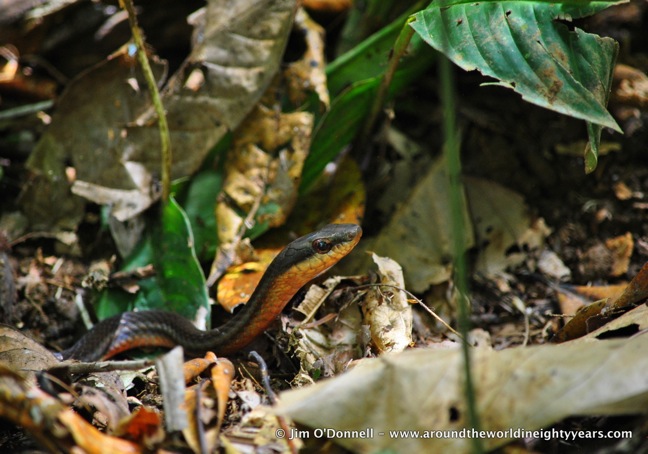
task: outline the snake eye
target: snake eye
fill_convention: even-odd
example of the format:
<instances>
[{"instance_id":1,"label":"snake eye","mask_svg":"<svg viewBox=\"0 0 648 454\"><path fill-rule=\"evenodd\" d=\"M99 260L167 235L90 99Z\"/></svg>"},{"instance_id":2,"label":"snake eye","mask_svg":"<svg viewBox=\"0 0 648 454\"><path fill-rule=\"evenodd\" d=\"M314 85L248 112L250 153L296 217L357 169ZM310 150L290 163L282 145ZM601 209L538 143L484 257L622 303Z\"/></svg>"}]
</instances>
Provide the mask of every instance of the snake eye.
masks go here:
<instances>
[{"instance_id":1,"label":"snake eye","mask_svg":"<svg viewBox=\"0 0 648 454\"><path fill-rule=\"evenodd\" d=\"M315 251L320 254L324 254L329 252L332 248L332 244L330 241L323 239L317 239L312 242L312 246Z\"/></svg>"}]
</instances>

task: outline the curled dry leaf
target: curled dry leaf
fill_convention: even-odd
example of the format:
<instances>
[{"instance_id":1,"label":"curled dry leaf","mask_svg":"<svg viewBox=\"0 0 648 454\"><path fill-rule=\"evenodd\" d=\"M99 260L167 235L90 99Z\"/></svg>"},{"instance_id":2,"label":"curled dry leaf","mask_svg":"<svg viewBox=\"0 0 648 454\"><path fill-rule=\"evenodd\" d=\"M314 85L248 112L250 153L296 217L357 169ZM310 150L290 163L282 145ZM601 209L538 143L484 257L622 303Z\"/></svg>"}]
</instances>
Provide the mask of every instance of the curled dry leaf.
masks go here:
<instances>
[{"instance_id":1,"label":"curled dry leaf","mask_svg":"<svg viewBox=\"0 0 648 454\"><path fill-rule=\"evenodd\" d=\"M290 64L284 72L288 89L288 95L292 103L297 106L301 106L306 100L307 96L311 91L316 93L323 108L328 109L330 105L330 101L325 70L326 64L324 52L324 29L310 18L301 7L295 16L295 28L303 35L306 46L306 50L299 60Z\"/></svg>"},{"instance_id":2,"label":"curled dry leaf","mask_svg":"<svg viewBox=\"0 0 648 454\"><path fill-rule=\"evenodd\" d=\"M0 417L22 427L32 435L40 444L52 452L72 452L76 449L90 454L110 452L129 453L138 453L142 451L141 447L131 442L103 434L90 424L74 411L64 405L57 399L51 396L35 386L30 385L24 377L10 368L6 364L0 363Z\"/></svg>"},{"instance_id":3,"label":"curled dry leaf","mask_svg":"<svg viewBox=\"0 0 648 454\"><path fill-rule=\"evenodd\" d=\"M405 287L402 269L394 260L372 254L372 258L378 267L380 284L388 284L384 288L379 285L371 287L364 297L362 307L365 320L369 326L372 341L380 353L402 351L412 344L412 309L403 290Z\"/></svg>"},{"instance_id":4,"label":"curled dry leaf","mask_svg":"<svg viewBox=\"0 0 648 454\"><path fill-rule=\"evenodd\" d=\"M356 367L344 374L316 385L282 393L273 413L289 417L308 427L355 431L374 431L365 438L344 436L335 440L343 446L357 452L442 452L467 453L471 451L471 438L456 436L417 438L394 435L392 431L417 431L422 434L443 430L460 431L467 426L467 411L463 397L462 358L460 349L431 351L418 349L361 361ZM481 430L534 430L548 426L572 415L613 415L645 412L648 404L648 384L645 373L648 367L648 335L639 335L628 339L574 342L565 344L512 348L500 351L480 348L473 349L472 356L477 410L481 416ZM482 439L484 446L488 451L508 442L514 435L502 433L495 437Z\"/></svg>"},{"instance_id":5,"label":"curled dry leaf","mask_svg":"<svg viewBox=\"0 0 648 454\"><path fill-rule=\"evenodd\" d=\"M236 371L232 362L225 358L220 358L212 371L212 382L216 395L218 407L218 410L216 431L219 432L224 420L231 384L235 376Z\"/></svg>"}]
</instances>

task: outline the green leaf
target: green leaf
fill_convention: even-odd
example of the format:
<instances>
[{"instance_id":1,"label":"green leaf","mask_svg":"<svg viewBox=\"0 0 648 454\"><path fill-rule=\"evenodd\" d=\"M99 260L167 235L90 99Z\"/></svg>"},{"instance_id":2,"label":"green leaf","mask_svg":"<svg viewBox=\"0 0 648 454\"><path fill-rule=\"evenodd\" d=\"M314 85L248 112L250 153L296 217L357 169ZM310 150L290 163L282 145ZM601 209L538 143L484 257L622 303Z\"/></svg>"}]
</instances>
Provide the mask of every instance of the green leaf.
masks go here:
<instances>
[{"instance_id":1,"label":"green leaf","mask_svg":"<svg viewBox=\"0 0 648 454\"><path fill-rule=\"evenodd\" d=\"M196 175L190 182L183 204L186 215L191 225L191 229L194 235L196 253L200 260L207 261L212 260L215 254L218 243L216 220L214 211L216 203L216 199L221 189L223 177L221 173L213 170L204 170Z\"/></svg>"},{"instance_id":2,"label":"green leaf","mask_svg":"<svg viewBox=\"0 0 648 454\"><path fill-rule=\"evenodd\" d=\"M204 275L196 256L193 245L194 241L189 221L185 213L172 197L169 202L162 210L160 219L145 236L134 252L123 265L122 270L127 271L153 263L156 271L156 276L138 281L139 291L134 295L119 289L108 289L100 295L97 310L98 318L103 319L122 312L133 310L161 309L176 312L194 321L199 313L209 319L210 308Z\"/></svg>"},{"instance_id":3,"label":"green leaf","mask_svg":"<svg viewBox=\"0 0 648 454\"><path fill-rule=\"evenodd\" d=\"M189 221L185 213L172 197L162 209L161 223L156 225L153 230L153 261L156 272L156 280L164 298L161 307L157 301L153 307L152 301L146 301L148 308L153 308L173 311L193 320L201 308L208 314L210 309L204 274L194 251L194 240Z\"/></svg>"},{"instance_id":4,"label":"green leaf","mask_svg":"<svg viewBox=\"0 0 648 454\"><path fill-rule=\"evenodd\" d=\"M327 83L332 99L356 82L376 77L383 74L388 60L390 51L408 16L401 16L390 24L367 38L359 44L330 63L326 68L327 76Z\"/></svg>"},{"instance_id":5,"label":"green leaf","mask_svg":"<svg viewBox=\"0 0 648 454\"><path fill-rule=\"evenodd\" d=\"M434 2L426 9L415 14L411 26L430 45L443 53L455 63L467 71L478 69L481 73L499 80L498 84L514 89L527 101L552 110L622 132L606 108L613 67L619 45L613 40L586 33L579 29L571 33L565 25L558 23L557 19L569 20L592 14L623 1L576 1L557 3L542 1L495 1L467 2L463 0L440 0Z\"/></svg>"},{"instance_id":6,"label":"green leaf","mask_svg":"<svg viewBox=\"0 0 648 454\"><path fill-rule=\"evenodd\" d=\"M387 55L376 76L353 83L333 99L330 110L320 119L315 128L310 152L304 164L300 193L306 192L316 180L327 164L335 159L347 144L353 141L368 113L375 97L387 62ZM401 63L393 78L388 94L388 100L405 89L427 69L431 66L434 56L419 38L414 36L410 45L411 49L408 56ZM358 53L355 57L358 61L347 60L342 64L336 66L329 76L335 85L341 87L342 80L353 80L354 68L362 67L363 53ZM376 68L358 72L359 75L375 74ZM388 35L395 40L398 34Z\"/></svg>"}]
</instances>

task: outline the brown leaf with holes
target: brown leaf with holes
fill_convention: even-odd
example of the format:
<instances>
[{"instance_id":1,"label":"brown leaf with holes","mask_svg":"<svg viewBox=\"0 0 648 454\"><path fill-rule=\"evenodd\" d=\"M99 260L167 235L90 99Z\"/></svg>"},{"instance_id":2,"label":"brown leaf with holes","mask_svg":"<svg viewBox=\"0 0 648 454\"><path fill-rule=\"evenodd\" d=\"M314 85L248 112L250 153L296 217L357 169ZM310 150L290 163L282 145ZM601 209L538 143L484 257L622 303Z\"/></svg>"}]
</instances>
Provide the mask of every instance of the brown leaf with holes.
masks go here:
<instances>
[{"instance_id":1,"label":"brown leaf with holes","mask_svg":"<svg viewBox=\"0 0 648 454\"><path fill-rule=\"evenodd\" d=\"M601 327L610 321L616 318L637 304L648 298L648 261L633 279L627 285L619 297L615 299L609 298L591 304L583 307L575 313L575 316L553 337L552 342L559 343L578 338Z\"/></svg>"},{"instance_id":2,"label":"brown leaf with holes","mask_svg":"<svg viewBox=\"0 0 648 454\"><path fill-rule=\"evenodd\" d=\"M634 242L631 233L627 232L626 234L613 238L608 239L605 241L605 245L612 253L613 260L610 275L612 277L618 277L627 273L634 247Z\"/></svg>"}]
</instances>

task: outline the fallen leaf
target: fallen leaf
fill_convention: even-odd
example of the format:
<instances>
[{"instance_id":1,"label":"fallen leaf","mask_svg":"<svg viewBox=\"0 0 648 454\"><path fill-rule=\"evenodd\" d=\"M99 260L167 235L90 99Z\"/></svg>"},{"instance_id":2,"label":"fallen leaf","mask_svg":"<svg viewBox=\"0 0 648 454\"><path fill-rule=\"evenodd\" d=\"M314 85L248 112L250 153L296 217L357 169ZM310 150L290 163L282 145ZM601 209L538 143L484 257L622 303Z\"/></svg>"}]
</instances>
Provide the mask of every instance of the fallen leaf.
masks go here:
<instances>
[{"instance_id":1,"label":"fallen leaf","mask_svg":"<svg viewBox=\"0 0 648 454\"><path fill-rule=\"evenodd\" d=\"M378 267L379 283L365 294L361 306L365 321L369 325L372 341L379 353L403 351L412 344L412 309L407 299L407 294L403 291L405 286L402 268L394 260L372 254L372 258Z\"/></svg>"},{"instance_id":2,"label":"fallen leaf","mask_svg":"<svg viewBox=\"0 0 648 454\"><path fill-rule=\"evenodd\" d=\"M461 433L467 426L467 411L464 398L462 356L460 349L430 351L418 349L362 361L349 372L311 386L282 393L273 413L289 417L309 427L358 432L358 436L329 434L340 445L357 452L442 452L471 453L471 437ZM648 382L644 371L648 368L648 335L640 335L627 339L574 342L565 344L510 348L501 351L479 348L472 349L473 376L476 392L477 411L481 418L481 430L503 432L482 439L485 449L490 450L505 444L511 439L527 437L526 432L546 427L568 417L578 415L619 415L645 412L648 404Z\"/></svg>"},{"instance_id":3,"label":"fallen leaf","mask_svg":"<svg viewBox=\"0 0 648 454\"><path fill-rule=\"evenodd\" d=\"M479 250L475 265L478 272L488 275L493 275L520 264L529 256L529 251L538 250L543 247L545 239L551 232L542 219L533 219L521 195L494 182L476 178L466 178L465 185L469 208L474 225L476 240Z\"/></svg>"},{"instance_id":4,"label":"fallen leaf","mask_svg":"<svg viewBox=\"0 0 648 454\"><path fill-rule=\"evenodd\" d=\"M403 268L408 288L415 292L424 292L429 286L447 281L452 273L452 234L449 221L451 210L447 198L448 181L443 160L439 159L430 168L427 174L416 185L409 196L391 218L389 222L376 238L374 243L368 246L378 254L389 257L398 262ZM462 216L467 227L462 242L466 249L474 245L474 237L468 213L464 212Z\"/></svg>"},{"instance_id":5,"label":"fallen leaf","mask_svg":"<svg viewBox=\"0 0 648 454\"><path fill-rule=\"evenodd\" d=\"M103 63L79 76L71 83L59 101L50 126L30 156L27 166L32 174L23 191L25 211L34 225L43 228L51 226L74 230L83 215L84 199L69 196L70 189L98 203L110 202L120 220L128 219L145 209L159 197L154 178L160 174L160 141L155 112L151 106L145 83L131 47L125 46ZM161 93L170 132L173 153L172 179L190 175L196 171L209 151L228 131L236 128L260 98L277 72L292 24L296 8L295 0L279 0L211 1L189 19L194 26L193 49L178 71L170 77ZM161 85L165 81L166 64L150 56L156 78ZM76 173L74 181L68 180L66 171L70 161Z\"/></svg>"},{"instance_id":6,"label":"fallen leaf","mask_svg":"<svg viewBox=\"0 0 648 454\"><path fill-rule=\"evenodd\" d=\"M613 261L610 273L610 277L618 277L626 274L627 273L634 247L634 241L630 232L626 232L626 234L605 240L605 245L612 253Z\"/></svg>"},{"instance_id":7,"label":"fallen leaf","mask_svg":"<svg viewBox=\"0 0 648 454\"><path fill-rule=\"evenodd\" d=\"M590 332L602 326L606 323L624 313L630 307L648 298L648 261L633 279L627 285L623 291L617 298L601 300L579 309L571 320L552 338L552 342L559 343L581 337Z\"/></svg>"},{"instance_id":8,"label":"fallen leaf","mask_svg":"<svg viewBox=\"0 0 648 454\"><path fill-rule=\"evenodd\" d=\"M284 73L288 91L288 95L293 105L300 106L306 101L308 94L312 92L317 93L322 109L329 109L330 101L325 70L326 66L324 51L325 47L324 40L325 31L322 27L311 19L301 7L297 12L295 19L295 29L303 35L306 46L306 50L299 60L289 64Z\"/></svg>"}]
</instances>

